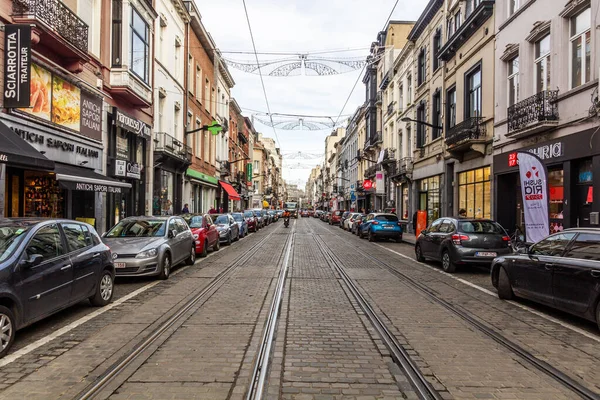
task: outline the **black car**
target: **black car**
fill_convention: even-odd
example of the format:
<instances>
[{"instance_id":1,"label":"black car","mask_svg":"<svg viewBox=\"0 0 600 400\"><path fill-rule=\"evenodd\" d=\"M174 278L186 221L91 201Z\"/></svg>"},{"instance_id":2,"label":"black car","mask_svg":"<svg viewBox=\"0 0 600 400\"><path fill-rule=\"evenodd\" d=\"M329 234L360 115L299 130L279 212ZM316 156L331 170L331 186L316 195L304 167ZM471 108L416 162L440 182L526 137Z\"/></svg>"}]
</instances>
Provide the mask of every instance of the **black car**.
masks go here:
<instances>
[{"instance_id":1,"label":"black car","mask_svg":"<svg viewBox=\"0 0 600 400\"><path fill-rule=\"evenodd\" d=\"M576 228L553 234L531 246L521 254L515 254L496 258L493 262L491 272L492 285L497 288L500 299L511 299L516 296L532 300L596 322L600 329L600 229L588 228Z\"/></svg>"},{"instance_id":2,"label":"black car","mask_svg":"<svg viewBox=\"0 0 600 400\"><path fill-rule=\"evenodd\" d=\"M434 221L429 228L421 232L415 244L415 251L416 259L421 262L428 258L441 261L444 272L454 272L458 264L485 264L490 265L494 258L511 253L510 238L505 231L498 223L487 219L473 219L444 217Z\"/></svg>"},{"instance_id":3,"label":"black car","mask_svg":"<svg viewBox=\"0 0 600 400\"><path fill-rule=\"evenodd\" d=\"M96 306L107 305L113 298L115 273L110 250L102 241L92 226L84 223L70 220L61 220L18 218L16 219L0 219L0 331L0 357L7 353L14 339L15 331L79 302L86 299Z\"/></svg>"}]
</instances>

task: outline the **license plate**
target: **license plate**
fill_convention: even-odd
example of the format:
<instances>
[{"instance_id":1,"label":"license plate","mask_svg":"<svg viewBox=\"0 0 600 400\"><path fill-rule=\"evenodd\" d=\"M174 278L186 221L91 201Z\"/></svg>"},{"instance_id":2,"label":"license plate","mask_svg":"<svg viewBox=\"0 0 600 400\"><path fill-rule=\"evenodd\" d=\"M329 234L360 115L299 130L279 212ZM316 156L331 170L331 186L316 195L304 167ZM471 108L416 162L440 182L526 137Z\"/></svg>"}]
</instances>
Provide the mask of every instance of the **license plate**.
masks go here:
<instances>
[{"instance_id":1,"label":"license plate","mask_svg":"<svg viewBox=\"0 0 600 400\"><path fill-rule=\"evenodd\" d=\"M115 268L124 268L126 267L126 263L124 262L115 262L114 264Z\"/></svg>"},{"instance_id":2,"label":"license plate","mask_svg":"<svg viewBox=\"0 0 600 400\"><path fill-rule=\"evenodd\" d=\"M497 253L495 252L476 252L475 255L477 257L496 257L497 255Z\"/></svg>"},{"instance_id":3,"label":"license plate","mask_svg":"<svg viewBox=\"0 0 600 400\"><path fill-rule=\"evenodd\" d=\"M384 226L384 229L392 229L395 227L391 226Z\"/></svg>"}]
</instances>

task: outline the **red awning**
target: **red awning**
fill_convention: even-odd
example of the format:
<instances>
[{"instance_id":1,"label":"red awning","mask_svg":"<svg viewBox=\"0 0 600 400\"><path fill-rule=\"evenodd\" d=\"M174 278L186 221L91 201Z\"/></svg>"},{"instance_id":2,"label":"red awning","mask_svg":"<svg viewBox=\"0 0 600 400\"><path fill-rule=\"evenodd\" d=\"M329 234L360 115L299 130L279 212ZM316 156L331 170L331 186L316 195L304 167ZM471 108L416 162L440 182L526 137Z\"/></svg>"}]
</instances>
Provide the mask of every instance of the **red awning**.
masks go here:
<instances>
[{"instance_id":1,"label":"red awning","mask_svg":"<svg viewBox=\"0 0 600 400\"><path fill-rule=\"evenodd\" d=\"M233 201L241 200L240 196L232 185L228 183L223 181L219 181L219 182L221 186L228 194L230 200L235 200Z\"/></svg>"}]
</instances>

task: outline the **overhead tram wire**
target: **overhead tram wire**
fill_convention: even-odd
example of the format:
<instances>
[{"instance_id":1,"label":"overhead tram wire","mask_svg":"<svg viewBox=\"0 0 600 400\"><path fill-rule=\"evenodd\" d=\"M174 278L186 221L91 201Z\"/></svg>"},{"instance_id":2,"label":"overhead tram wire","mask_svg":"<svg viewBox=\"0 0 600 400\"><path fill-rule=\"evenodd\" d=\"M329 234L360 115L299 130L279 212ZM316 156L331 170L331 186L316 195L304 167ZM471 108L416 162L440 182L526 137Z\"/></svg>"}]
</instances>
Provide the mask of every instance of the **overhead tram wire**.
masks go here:
<instances>
[{"instance_id":1,"label":"overhead tram wire","mask_svg":"<svg viewBox=\"0 0 600 400\"><path fill-rule=\"evenodd\" d=\"M352 88L335 122L336 127L342 114L354 91L367 65L366 63L361 70ZM390 20L396 7L400 0L396 0L396 1L385 23L384 24L384 29Z\"/></svg>"},{"instance_id":2,"label":"overhead tram wire","mask_svg":"<svg viewBox=\"0 0 600 400\"><path fill-rule=\"evenodd\" d=\"M249 30L255 57L257 65L260 65L257 52L252 30L250 21L245 0L242 0ZM271 124L274 124L271 113L270 107L262 73L259 67L259 74L263 91L268 112ZM281 144L278 137L275 127L273 125L273 131L279 148L281 148Z\"/></svg>"}]
</instances>

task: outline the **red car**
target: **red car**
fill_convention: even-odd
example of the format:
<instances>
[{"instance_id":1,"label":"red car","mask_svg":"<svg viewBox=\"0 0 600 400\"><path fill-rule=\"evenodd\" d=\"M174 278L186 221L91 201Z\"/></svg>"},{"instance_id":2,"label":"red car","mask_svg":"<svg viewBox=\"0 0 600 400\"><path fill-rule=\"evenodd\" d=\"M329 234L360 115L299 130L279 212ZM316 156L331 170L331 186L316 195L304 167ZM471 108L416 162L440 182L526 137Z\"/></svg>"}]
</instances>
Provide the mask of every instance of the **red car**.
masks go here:
<instances>
[{"instance_id":1,"label":"red car","mask_svg":"<svg viewBox=\"0 0 600 400\"><path fill-rule=\"evenodd\" d=\"M257 218L252 210L245 210L244 213L244 217L246 220L248 227L248 232L252 231L253 232L257 232L259 228L259 223L258 218Z\"/></svg>"},{"instance_id":2,"label":"red car","mask_svg":"<svg viewBox=\"0 0 600 400\"><path fill-rule=\"evenodd\" d=\"M339 225L341 220L341 218L344 212L344 210L337 210L333 212L332 211L331 216L329 222L330 225Z\"/></svg>"},{"instance_id":3,"label":"red car","mask_svg":"<svg viewBox=\"0 0 600 400\"><path fill-rule=\"evenodd\" d=\"M219 241L219 234L209 214L185 214L183 217L191 229L195 243L196 253L203 257L207 256L207 252L210 248L214 251L218 251L220 246Z\"/></svg>"}]
</instances>

